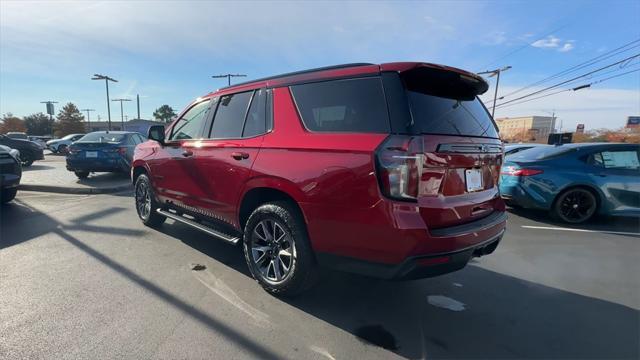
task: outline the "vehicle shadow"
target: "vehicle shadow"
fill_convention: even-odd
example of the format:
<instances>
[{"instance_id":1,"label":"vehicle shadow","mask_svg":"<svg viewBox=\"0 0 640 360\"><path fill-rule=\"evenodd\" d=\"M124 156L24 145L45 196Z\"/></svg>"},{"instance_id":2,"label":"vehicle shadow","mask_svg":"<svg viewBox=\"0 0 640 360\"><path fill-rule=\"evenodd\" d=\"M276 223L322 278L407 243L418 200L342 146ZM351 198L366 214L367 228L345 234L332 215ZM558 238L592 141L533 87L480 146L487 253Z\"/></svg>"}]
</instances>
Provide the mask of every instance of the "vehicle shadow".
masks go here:
<instances>
[{"instance_id":1,"label":"vehicle shadow","mask_svg":"<svg viewBox=\"0 0 640 360\"><path fill-rule=\"evenodd\" d=\"M152 294L166 303L215 332L230 342L239 346L250 353L253 358L266 359L277 359L278 355L253 339L239 332L221 321L194 307L179 296L168 291L155 284L152 280L145 278L71 234L68 230L74 229L99 233L106 233L133 237L141 235L143 231L139 230L114 227L94 226L86 223L99 218L120 212L125 208L117 207L108 208L85 214L72 220L68 224L63 224L16 199L9 204L2 206L0 211L0 249L27 241L48 233L54 234L63 239L73 246ZM24 224L34 224L37 217L37 226L28 226Z\"/></svg>"},{"instance_id":2,"label":"vehicle shadow","mask_svg":"<svg viewBox=\"0 0 640 360\"><path fill-rule=\"evenodd\" d=\"M52 166L35 163L27 167L24 167L23 165L22 170L24 172L30 171L45 170L49 169L53 169L56 168Z\"/></svg>"},{"instance_id":3,"label":"vehicle shadow","mask_svg":"<svg viewBox=\"0 0 640 360\"><path fill-rule=\"evenodd\" d=\"M461 271L432 279L399 282L380 280L323 269L321 282L310 291L296 298L280 300L358 337L368 343L385 348L407 358L639 358L640 312L633 308L519 279L473 265L469 265ZM179 223L167 222L158 230L181 241L189 246L245 275L250 277L241 248L216 240L205 234Z\"/></svg>"},{"instance_id":4,"label":"vehicle shadow","mask_svg":"<svg viewBox=\"0 0 640 360\"><path fill-rule=\"evenodd\" d=\"M587 222L582 224L570 224L552 219L546 211L513 207L509 207L508 211L515 215L552 226L577 229L611 232L616 232L637 233L640 237L640 218L632 217L621 217L599 216L595 216Z\"/></svg>"}]
</instances>

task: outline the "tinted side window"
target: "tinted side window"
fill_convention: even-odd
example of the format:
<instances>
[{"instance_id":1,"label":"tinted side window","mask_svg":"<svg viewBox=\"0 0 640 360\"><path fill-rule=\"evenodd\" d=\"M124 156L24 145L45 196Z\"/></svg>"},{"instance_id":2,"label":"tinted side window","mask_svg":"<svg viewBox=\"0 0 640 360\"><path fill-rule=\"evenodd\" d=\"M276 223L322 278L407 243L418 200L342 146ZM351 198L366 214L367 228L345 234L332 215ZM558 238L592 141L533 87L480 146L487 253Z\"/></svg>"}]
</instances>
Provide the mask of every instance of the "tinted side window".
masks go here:
<instances>
[{"instance_id":1,"label":"tinted side window","mask_svg":"<svg viewBox=\"0 0 640 360\"><path fill-rule=\"evenodd\" d=\"M174 126L169 140L193 139L202 137L202 129L206 118L207 110L209 109L210 101L208 100L195 105L182 116L182 117Z\"/></svg>"},{"instance_id":2,"label":"tinted side window","mask_svg":"<svg viewBox=\"0 0 640 360\"><path fill-rule=\"evenodd\" d=\"M255 91L244 126L243 137L249 137L265 133L266 131L265 115L266 99L266 89L260 89Z\"/></svg>"},{"instance_id":3,"label":"tinted side window","mask_svg":"<svg viewBox=\"0 0 640 360\"><path fill-rule=\"evenodd\" d=\"M291 91L305 126L311 131L326 132L349 132L386 133L390 131L387 107L381 80L377 78L366 78L330 81L291 86Z\"/></svg>"},{"instance_id":4,"label":"tinted side window","mask_svg":"<svg viewBox=\"0 0 640 360\"><path fill-rule=\"evenodd\" d=\"M219 104L213 122L211 137L214 138L240 138L242 135L244 121L252 94L254 92L247 92L222 96L219 101Z\"/></svg>"}]
</instances>

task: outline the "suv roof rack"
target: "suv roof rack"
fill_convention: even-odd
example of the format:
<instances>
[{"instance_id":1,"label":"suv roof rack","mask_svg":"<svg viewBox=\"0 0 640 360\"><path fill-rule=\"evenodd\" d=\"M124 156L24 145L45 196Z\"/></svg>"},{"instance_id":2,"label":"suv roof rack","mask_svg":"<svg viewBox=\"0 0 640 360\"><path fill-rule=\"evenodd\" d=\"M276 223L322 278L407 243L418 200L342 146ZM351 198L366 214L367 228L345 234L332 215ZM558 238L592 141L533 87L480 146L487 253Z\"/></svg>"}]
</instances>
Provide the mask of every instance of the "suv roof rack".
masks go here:
<instances>
[{"instance_id":1,"label":"suv roof rack","mask_svg":"<svg viewBox=\"0 0 640 360\"><path fill-rule=\"evenodd\" d=\"M344 68L375 65L371 63L348 63L344 64L322 67L288 73L251 80L243 82L220 88L219 90L221 90L249 84L256 82L271 80L280 78L309 73L322 71L339 69Z\"/></svg>"}]
</instances>

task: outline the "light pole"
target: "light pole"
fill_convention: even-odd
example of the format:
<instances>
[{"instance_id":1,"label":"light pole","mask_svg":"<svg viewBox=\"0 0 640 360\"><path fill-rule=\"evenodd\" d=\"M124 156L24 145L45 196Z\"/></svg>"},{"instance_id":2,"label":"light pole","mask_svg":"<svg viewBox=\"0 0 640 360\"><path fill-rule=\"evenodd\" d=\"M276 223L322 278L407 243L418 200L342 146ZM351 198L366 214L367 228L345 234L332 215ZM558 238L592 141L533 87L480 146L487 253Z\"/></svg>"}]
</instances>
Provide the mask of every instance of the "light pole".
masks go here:
<instances>
[{"instance_id":1,"label":"light pole","mask_svg":"<svg viewBox=\"0 0 640 360\"><path fill-rule=\"evenodd\" d=\"M95 80L105 80L107 99L108 119L108 130L111 130L110 105L109 100L109 91L108 82L110 81L114 82L118 82L118 81L108 76L106 76L98 74L94 74L93 78L90 79Z\"/></svg>"},{"instance_id":2,"label":"light pole","mask_svg":"<svg viewBox=\"0 0 640 360\"><path fill-rule=\"evenodd\" d=\"M512 68L511 66L505 66L505 67L493 70L490 70L478 73L479 74L491 74L487 77L497 76L496 80L496 84L494 94L494 99L492 109L492 118L494 118L497 96L498 89L500 77L501 72L508 70Z\"/></svg>"},{"instance_id":3,"label":"light pole","mask_svg":"<svg viewBox=\"0 0 640 360\"><path fill-rule=\"evenodd\" d=\"M127 101L131 101L131 99L119 98L117 99L112 99L112 101L116 101L120 102L121 106L121 119L122 129L124 132L124 123L123 106L123 102Z\"/></svg>"},{"instance_id":4,"label":"light pole","mask_svg":"<svg viewBox=\"0 0 640 360\"><path fill-rule=\"evenodd\" d=\"M91 132L90 123L90 113L91 111L95 111L95 109L81 109L81 111L86 111L87 113L87 124L88 132Z\"/></svg>"},{"instance_id":5,"label":"light pole","mask_svg":"<svg viewBox=\"0 0 640 360\"><path fill-rule=\"evenodd\" d=\"M227 78L228 80L228 86L230 86L232 84L230 83L231 77L245 77L248 75L244 74L229 74L231 73L227 74L213 75L212 78Z\"/></svg>"},{"instance_id":6,"label":"light pole","mask_svg":"<svg viewBox=\"0 0 640 360\"><path fill-rule=\"evenodd\" d=\"M55 101L42 101L41 103L47 104L46 105L47 114L49 114L49 118L51 127L51 134L53 138L54 132L53 122L54 108L54 104L59 103Z\"/></svg>"}]
</instances>

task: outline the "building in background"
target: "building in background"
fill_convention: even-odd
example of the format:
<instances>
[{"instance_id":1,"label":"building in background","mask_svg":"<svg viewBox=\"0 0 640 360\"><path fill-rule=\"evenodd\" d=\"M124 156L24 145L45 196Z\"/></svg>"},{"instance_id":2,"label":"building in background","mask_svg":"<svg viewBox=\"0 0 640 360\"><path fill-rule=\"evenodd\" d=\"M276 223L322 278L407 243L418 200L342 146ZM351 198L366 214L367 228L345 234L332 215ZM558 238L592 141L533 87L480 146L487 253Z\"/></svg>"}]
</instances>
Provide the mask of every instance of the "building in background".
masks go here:
<instances>
[{"instance_id":1,"label":"building in background","mask_svg":"<svg viewBox=\"0 0 640 360\"><path fill-rule=\"evenodd\" d=\"M122 130L127 131L137 132L146 136L148 131L149 127L153 125L167 125L162 122L140 119L133 119L124 122L124 129L122 129L122 123L119 121L111 121L111 131L120 131ZM84 123L87 128L87 132L100 131L104 131L108 130L108 122L104 121L92 121L89 123Z\"/></svg>"},{"instance_id":2,"label":"building in background","mask_svg":"<svg viewBox=\"0 0 640 360\"><path fill-rule=\"evenodd\" d=\"M525 116L527 117L505 118L500 118L496 119L496 123L499 129L500 135L502 139L511 142L537 142L546 143L549 135L554 132L556 120L556 117L542 116Z\"/></svg>"},{"instance_id":3,"label":"building in background","mask_svg":"<svg viewBox=\"0 0 640 360\"><path fill-rule=\"evenodd\" d=\"M585 129L585 125L583 124L577 124L576 131L577 134L583 134Z\"/></svg>"}]
</instances>

